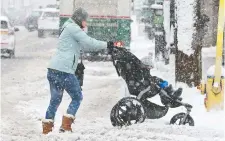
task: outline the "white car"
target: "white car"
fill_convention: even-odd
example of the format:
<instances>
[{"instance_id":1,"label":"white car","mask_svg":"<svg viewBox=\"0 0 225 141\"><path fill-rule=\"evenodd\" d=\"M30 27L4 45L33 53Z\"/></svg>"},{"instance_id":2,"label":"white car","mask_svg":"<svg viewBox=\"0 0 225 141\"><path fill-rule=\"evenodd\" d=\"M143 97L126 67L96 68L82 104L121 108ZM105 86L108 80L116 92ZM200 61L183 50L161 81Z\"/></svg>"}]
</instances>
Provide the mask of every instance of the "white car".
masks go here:
<instances>
[{"instance_id":1,"label":"white car","mask_svg":"<svg viewBox=\"0 0 225 141\"><path fill-rule=\"evenodd\" d=\"M12 26L8 18L9 17L4 16L0 16L1 25L0 30L0 35L1 51L1 55L6 55L10 57L11 58L15 57L15 43L16 45L15 38L15 32L20 30L17 28Z\"/></svg>"},{"instance_id":2,"label":"white car","mask_svg":"<svg viewBox=\"0 0 225 141\"><path fill-rule=\"evenodd\" d=\"M45 32L52 32L58 34L59 32L59 10L55 8L47 8L43 9L43 12L41 16L38 20L38 37L42 37L43 36Z\"/></svg>"}]
</instances>

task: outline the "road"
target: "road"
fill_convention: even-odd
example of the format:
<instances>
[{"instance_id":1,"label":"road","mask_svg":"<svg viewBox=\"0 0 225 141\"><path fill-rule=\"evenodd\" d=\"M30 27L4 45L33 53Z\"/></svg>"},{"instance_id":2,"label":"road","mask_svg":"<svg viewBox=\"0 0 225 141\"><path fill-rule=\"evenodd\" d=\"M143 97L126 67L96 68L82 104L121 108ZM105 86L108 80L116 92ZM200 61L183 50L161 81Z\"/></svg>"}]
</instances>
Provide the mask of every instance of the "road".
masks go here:
<instances>
[{"instance_id":1,"label":"road","mask_svg":"<svg viewBox=\"0 0 225 141\"><path fill-rule=\"evenodd\" d=\"M22 27L16 35L16 39L17 43L16 48L16 58L12 59L2 58L1 63L1 100L2 120L3 134L6 133L6 134L11 133L15 135L20 134L20 131L24 128L26 119L24 115L16 110L14 107L19 101L24 100L29 100L33 98L39 91L30 91L33 90L41 89L42 86L37 86L35 82L45 77L44 75L36 72L46 71L46 66L51 54L50 53L56 44L55 43L56 39L52 38L40 39L37 38L37 32L28 32ZM7 125L8 128L4 129L4 125ZM32 89L32 87L37 87L36 89ZM27 124L33 124L28 122L27 122Z\"/></svg>"},{"instance_id":2,"label":"road","mask_svg":"<svg viewBox=\"0 0 225 141\"><path fill-rule=\"evenodd\" d=\"M27 32L23 27L16 35L17 39L16 54L16 58L12 59L2 58L1 64L2 66L1 70L2 78L1 89L2 95L1 93L2 126L2 136L6 139L14 139L26 140L30 137L34 138L41 133L41 123L39 120L44 117L44 113L48 105L48 99L43 106L42 113L38 115L38 124L34 124L30 121L30 117L15 108L17 105L21 104L21 101L31 101L40 98L49 99L50 94L49 93L48 83L46 77L47 68L50 57L54 53L57 43L57 37L39 38L37 36L37 32ZM77 116L87 117L87 119L100 115L109 117L109 113L112 107L119 98L115 93L119 91L118 83L119 79L115 77L116 73L111 63L108 62L94 63L85 62L86 67L85 76L88 80L84 82L85 87L83 92L84 98L83 103ZM56 118L59 122L55 125L60 127L61 121L61 115ZM65 109L58 109L64 112L66 109L68 104L63 103ZM70 100L67 94L65 94L66 100ZM31 108L35 110L35 106ZM98 109L96 113L96 108ZM107 106L103 106L107 104Z\"/></svg>"},{"instance_id":3,"label":"road","mask_svg":"<svg viewBox=\"0 0 225 141\"><path fill-rule=\"evenodd\" d=\"M80 108L76 116L75 124L72 125L74 133L59 134L58 130L61 124L61 117L65 112L70 100L69 96L65 93L61 104L56 115L54 131L46 136L41 134L41 120L44 116L50 98L48 82L46 78L47 67L50 57L54 53L57 43L57 37L37 38L37 32L28 32L22 28L17 34L16 59L10 59L2 58L1 63L1 131L1 138L5 141L72 141L76 140L87 141L138 141L190 141L222 141L224 136L222 128L217 128L217 126L221 127L219 122L211 120L218 118L217 114L205 114L204 111L199 103L203 102L202 97L196 96L194 89L187 89L185 94L187 102L195 102L193 113L196 122L196 127L185 127L171 126L167 125L171 116L185 109L180 109L173 111L165 118L157 120L147 120L145 123L119 129L111 126L109 117L111 109L114 105L122 96L123 90L121 78L117 77L116 72L111 62L85 62L85 78L83 91L84 99ZM132 44L137 51L140 45L144 53L144 46L148 47L150 42L139 40L140 41ZM140 51L137 56L141 56ZM217 125L211 127L209 125ZM169 74L164 75L168 77ZM193 91L192 95L189 93Z\"/></svg>"}]
</instances>

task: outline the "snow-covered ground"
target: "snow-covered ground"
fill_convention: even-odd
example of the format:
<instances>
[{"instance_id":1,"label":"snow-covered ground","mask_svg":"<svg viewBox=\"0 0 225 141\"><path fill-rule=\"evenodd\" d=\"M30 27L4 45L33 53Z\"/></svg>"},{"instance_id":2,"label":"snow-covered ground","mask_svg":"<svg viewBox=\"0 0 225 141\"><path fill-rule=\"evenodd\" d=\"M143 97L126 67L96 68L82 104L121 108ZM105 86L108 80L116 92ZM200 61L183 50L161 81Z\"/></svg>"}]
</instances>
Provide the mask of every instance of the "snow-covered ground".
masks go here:
<instances>
[{"instance_id":1,"label":"snow-covered ground","mask_svg":"<svg viewBox=\"0 0 225 141\"><path fill-rule=\"evenodd\" d=\"M61 104L58 110L55 121L55 127L53 132L47 135L41 135L42 129L41 120L44 116L50 98L48 82L46 78L47 65L50 57L55 49L57 39L53 38L37 39L37 32L28 33L25 31L16 34L28 34L27 38L22 41L18 44L17 54L17 58L12 60L8 59L2 59L1 104L2 115L1 116L1 137L2 141L73 141L77 140L84 141L157 141L224 141L224 114L222 111L206 112L204 105L204 96L200 95L199 91L194 88L188 88L183 85L179 85L184 87L183 101L194 105L191 114L195 121L195 127L179 126L172 126L168 124L172 116L180 112L185 112L185 109L182 107L174 109L170 109L166 116L157 120L146 120L144 123L122 128L116 128L111 125L110 118L110 111L114 104L122 97L121 92L123 81L118 77L114 68L111 62L89 62L85 61L85 77L83 91L84 99L80 108L76 116L77 118L73 127L74 133L57 133L61 122L61 117L65 112L70 100L69 96L65 93ZM132 30L133 28L132 37L131 51L140 58L145 56L150 52L154 51L154 43L143 36L139 36L139 29L137 24L133 21ZM169 65L164 67L163 63L157 63L155 68L152 73L165 79L174 84L174 62ZM159 96L153 98L155 102L159 103ZM171 59L175 58L171 55Z\"/></svg>"}]
</instances>

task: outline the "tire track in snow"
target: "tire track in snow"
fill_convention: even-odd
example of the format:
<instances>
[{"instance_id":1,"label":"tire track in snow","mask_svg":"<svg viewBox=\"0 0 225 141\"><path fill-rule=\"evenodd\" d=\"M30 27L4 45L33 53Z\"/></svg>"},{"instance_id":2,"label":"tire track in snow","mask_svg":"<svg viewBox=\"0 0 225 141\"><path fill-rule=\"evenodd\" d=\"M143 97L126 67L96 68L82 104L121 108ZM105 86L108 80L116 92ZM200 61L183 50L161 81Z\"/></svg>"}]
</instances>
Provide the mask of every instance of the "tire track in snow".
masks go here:
<instances>
[{"instance_id":1,"label":"tire track in snow","mask_svg":"<svg viewBox=\"0 0 225 141\"><path fill-rule=\"evenodd\" d=\"M2 113L1 122L5 124L2 125L2 132L1 137L2 135L4 141L11 140L24 140L28 137L30 139L29 134L33 134L37 132L41 127L35 126L33 122L27 119L27 115L18 110L13 108L22 100L27 101L32 99L35 97L46 94L46 89L42 87L45 85L45 81L43 81L43 76L46 76L46 67L49 60L51 48L54 48L56 39L51 38L49 39L43 39L41 40L36 37L36 39L32 34L25 39L27 40L21 40L17 47L16 52L16 59L2 59L1 62L2 67L1 70L2 75L1 76L2 81L1 86L1 111ZM43 82L39 82L41 78Z\"/></svg>"}]
</instances>

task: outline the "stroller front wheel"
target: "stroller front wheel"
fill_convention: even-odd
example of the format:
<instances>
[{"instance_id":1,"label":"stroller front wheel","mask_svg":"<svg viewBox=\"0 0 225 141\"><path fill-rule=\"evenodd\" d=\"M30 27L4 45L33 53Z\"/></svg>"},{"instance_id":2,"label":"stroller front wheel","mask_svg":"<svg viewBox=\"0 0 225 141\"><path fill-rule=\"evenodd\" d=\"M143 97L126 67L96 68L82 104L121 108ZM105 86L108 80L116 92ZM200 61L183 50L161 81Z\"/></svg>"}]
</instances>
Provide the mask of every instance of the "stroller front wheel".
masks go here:
<instances>
[{"instance_id":1,"label":"stroller front wheel","mask_svg":"<svg viewBox=\"0 0 225 141\"><path fill-rule=\"evenodd\" d=\"M186 114L184 113L179 113L175 115L171 118L170 123L170 124L179 125L184 125L194 126L194 122L193 118L189 115L187 115L185 121L184 120L183 124L182 123L182 122L184 119Z\"/></svg>"}]
</instances>

